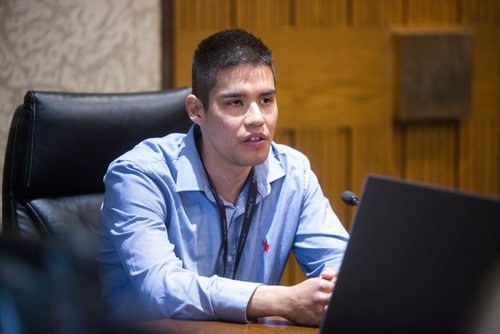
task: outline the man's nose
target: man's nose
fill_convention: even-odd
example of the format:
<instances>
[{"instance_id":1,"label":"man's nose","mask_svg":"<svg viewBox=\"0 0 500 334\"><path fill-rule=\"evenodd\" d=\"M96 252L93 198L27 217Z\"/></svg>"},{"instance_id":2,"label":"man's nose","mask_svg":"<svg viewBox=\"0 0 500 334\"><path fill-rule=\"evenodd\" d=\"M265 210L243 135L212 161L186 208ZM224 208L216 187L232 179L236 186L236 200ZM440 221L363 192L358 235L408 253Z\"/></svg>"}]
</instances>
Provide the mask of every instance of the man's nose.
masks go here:
<instances>
[{"instance_id":1,"label":"man's nose","mask_svg":"<svg viewBox=\"0 0 500 334\"><path fill-rule=\"evenodd\" d=\"M261 110L257 102L252 102L250 105L245 118L245 124L248 125L262 125L264 122L264 118Z\"/></svg>"}]
</instances>

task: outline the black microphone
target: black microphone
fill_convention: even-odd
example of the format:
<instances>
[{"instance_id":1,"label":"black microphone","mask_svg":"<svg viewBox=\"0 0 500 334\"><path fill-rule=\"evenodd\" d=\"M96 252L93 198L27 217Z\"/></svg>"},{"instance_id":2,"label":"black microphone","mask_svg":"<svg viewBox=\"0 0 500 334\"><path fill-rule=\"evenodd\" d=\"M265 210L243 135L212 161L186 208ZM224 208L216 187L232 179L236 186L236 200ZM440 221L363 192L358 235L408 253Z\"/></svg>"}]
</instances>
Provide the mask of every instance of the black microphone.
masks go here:
<instances>
[{"instance_id":1,"label":"black microphone","mask_svg":"<svg viewBox=\"0 0 500 334\"><path fill-rule=\"evenodd\" d=\"M359 200L358 198L352 191L346 190L341 194L341 198L344 203L352 206L356 206L359 204Z\"/></svg>"}]
</instances>

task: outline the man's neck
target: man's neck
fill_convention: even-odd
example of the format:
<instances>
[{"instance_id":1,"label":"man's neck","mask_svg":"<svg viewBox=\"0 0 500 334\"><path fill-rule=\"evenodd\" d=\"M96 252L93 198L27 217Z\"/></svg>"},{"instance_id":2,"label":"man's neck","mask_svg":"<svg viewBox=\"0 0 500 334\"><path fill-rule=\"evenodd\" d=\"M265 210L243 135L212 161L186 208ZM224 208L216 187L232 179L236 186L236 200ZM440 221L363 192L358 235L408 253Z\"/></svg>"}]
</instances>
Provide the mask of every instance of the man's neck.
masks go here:
<instances>
[{"instance_id":1,"label":"man's neck","mask_svg":"<svg viewBox=\"0 0 500 334\"><path fill-rule=\"evenodd\" d=\"M207 172L210 179L218 195L227 201L234 204L244 186L250 172L251 168L250 166L242 168L237 170L229 171L225 169L219 168L211 168L208 166L206 166Z\"/></svg>"},{"instance_id":2,"label":"man's neck","mask_svg":"<svg viewBox=\"0 0 500 334\"><path fill-rule=\"evenodd\" d=\"M201 138L199 127L195 133L195 139L198 152L210 181L218 195L227 201L234 204L236 201L247 179L252 167L250 166L244 166L226 165L220 161L216 162L208 157L204 156Z\"/></svg>"}]
</instances>

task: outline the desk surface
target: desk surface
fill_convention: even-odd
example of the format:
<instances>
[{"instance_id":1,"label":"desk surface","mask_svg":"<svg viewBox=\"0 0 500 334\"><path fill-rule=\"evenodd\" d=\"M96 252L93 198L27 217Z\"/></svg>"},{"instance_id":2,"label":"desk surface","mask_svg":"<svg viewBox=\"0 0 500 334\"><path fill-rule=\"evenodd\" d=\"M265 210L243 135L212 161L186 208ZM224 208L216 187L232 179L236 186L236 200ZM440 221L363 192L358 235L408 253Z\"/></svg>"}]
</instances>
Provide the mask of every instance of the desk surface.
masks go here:
<instances>
[{"instance_id":1,"label":"desk surface","mask_svg":"<svg viewBox=\"0 0 500 334\"><path fill-rule=\"evenodd\" d=\"M242 324L236 323L213 321L192 321L167 319L145 322L133 328L139 332L154 333L177 333L194 334L198 333L209 334L238 334L243 333L247 334L256 333L262 334L281 333L287 333L316 334L320 331L318 328L293 325L285 319L272 317L260 319L257 323Z\"/></svg>"}]
</instances>

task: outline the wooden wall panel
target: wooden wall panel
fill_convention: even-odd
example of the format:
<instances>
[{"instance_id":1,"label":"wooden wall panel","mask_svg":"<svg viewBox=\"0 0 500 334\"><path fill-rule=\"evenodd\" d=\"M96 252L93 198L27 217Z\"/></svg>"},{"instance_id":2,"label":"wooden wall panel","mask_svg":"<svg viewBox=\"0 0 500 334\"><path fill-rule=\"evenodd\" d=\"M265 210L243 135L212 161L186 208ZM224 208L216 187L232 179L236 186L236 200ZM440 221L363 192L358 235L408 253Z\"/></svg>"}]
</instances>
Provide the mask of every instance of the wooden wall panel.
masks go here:
<instances>
[{"instance_id":1,"label":"wooden wall panel","mask_svg":"<svg viewBox=\"0 0 500 334\"><path fill-rule=\"evenodd\" d=\"M296 147L296 133L295 129L291 128L283 128L283 127L278 125L278 126L275 132L274 141L281 144L287 145L292 147Z\"/></svg>"},{"instance_id":2,"label":"wooden wall panel","mask_svg":"<svg viewBox=\"0 0 500 334\"><path fill-rule=\"evenodd\" d=\"M500 30L500 23L499 26L489 28L479 27L472 29L474 38L473 43L473 63L472 112L470 116L470 120L498 120L500 117Z\"/></svg>"},{"instance_id":3,"label":"wooden wall panel","mask_svg":"<svg viewBox=\"0 0 500 334\"><path fill-rule=\"evenodd\" d=\"M185 31L197 31L207 29L215 29L217 30L231 27L234 23L233 16L231 9L231 0L183 0L174 2L174 28L176 32Z\"/></svg>"},{"instance_id":4,"label":"wooden wall panel","mask_svg":"<svg viewBox=\"0 0 500 334\"><path fill-rule=\"evenodd\" d=\"M458 0L408 0L408 26L444 26L456 24L458 21L459 16L458 5Z\"/></svg>"},{"instance_id":5,"label":"wooden wall panel","mask_svg":"<svg viewBox=\"0 0 500 334\"><path fill-rule=\"evenodd\" d=\"M497 25L500 21L500 1L496 0L461 0L460 4L461 10L461 18L460 22L464 24L483 25Z\"/></svg>"},{"instance_id":6,"label":"wooden wall panel","mask_svg":"<svg viewBox=\"0 0 500 334\"><path fill-rule=\"evenodd\" d=\"M303 28L310 27L340 27L348 25L348 21L350 16L349 7L350 1L346 0L295 0L295 26Z\"/></svg>"},{"instance_id":7,"label":"wooden wall panel","mask_svg":"<svg viewBox=\"0 0 500 334\"><path fill-rule=\"evenodd\" d=\"M499 196L500 192L500 122L497 120L488 121L484 120L467 122L462 125L460 143L460 148L459 176L460 182L459 187L466 190Z\"/></svg>"},{"instance_id":8,"label":"wooden wall panel","mask_svg":"<svg viewBox=\"0 0 500 334\"><path fill-rule=\"evenodd\" d=\"M349 150L351 139L352 141L350 128L332 127L330 128L311 128L297 129L295 147L308 156L312 167L322 187L324 194L330 201L333 208L344 225L348 228L350 221L350 211L346 210L345 205L341 202L340 197L342 191L351 187L350 165L352 164Z\"/></svg>"},{"instance_id":9,"label":"wooden wall panel","mask_svg":"<svg viewBox=\"0 0 500 334\"><path fill-rule=\"evenodd\" d=\"M406 125L406 128L402 155L405 162L403 172L403 176L408 179L422 181L454 187L458 186L457 164L458 158L458 151L457 147L458 135L456 123L446 122L444 123L433 123Z\"/></svg>"},{"instance_id":10,"label":"wooden wall panel","mask_svg":"<svg viewBox=\"0 0 500 334\"><path fill-rule=\"evenodd\" d=\"M402 25L404 17L403 4L403 0L352 0L352 26L355 28L363 28L386 27L393 25Z\"/></svg>"},{"instance_id":11,"label":"wooden wall panel","mask_svg":"<svg viewBox=\"0 0 500 334\"><path fill-rule=\"evenodd\" d=\"M193 53L198 43L204 38L210 34L220 29L199 29L197 30L181 30L183 33L177 33L173 40L176 40L174 47L175 53L173 57L175 64L172 69L173 77L173 83L174 87L178 87L191 86L191 69Z\"/></svg>"},{"instance_id":12,"label":"wooden wall panel","mask_svg":"<svg viewBox=\"0 0 500 334\"><path fill-rule=\"evenodd\" d=\"M289 0L256 0L252 1L244 0L236 0L236 9L235 9L237 18L238 26L245 28L282 28L290 26L293 22L294 9L291 5Z\"/></svg>"},{"instance_id":13,"label":"wooden wall panel","mask_svg":"<svg viewBox=\"0 0 500 334\"><path fill-rule=\"evenodd\" d=\"M467 190L495 195L500 195L500 36L500 30L499 26L486 28L483 24L473 28L474 42L472 104L472 113L461 125L460 138L460 160L458 165L459 187Z\"/></svg>"},{"instance_id":14,"label":"wooden wall panel","mask_svg":"<svg viewBox=\"0 0 500 334\"><path fill-rule=\"evenodd\" d=\"M303 127L332 126L349 126L353 124L368 124L391 120L391 108L392 94L391 85L392 75L387 57L390 43L388 32L379 30L351 30L299 29L295 31L255 31L266 35L266 41L272 49L276 61L278 100L280 111L280 124L287 128L294 127L299 124ZM308 45L297 49L296 45Z\"/></svg>"},{"instance_id":15,"label":"wooden wall panel","mask_svg":"<svg viewBox=\"0 0 500 334\"><path fill-rule=\"evenodd\" d=\"M354 126L353 131L353 140L351 153L352 155L352 190L359 195L361 194L362 184L366 175L370 173L380 174L398 177L400 174L398 167L398 160L393 127L392 123L376 123L369 125L362 125Z\"/></svg>"}]
</instances>

